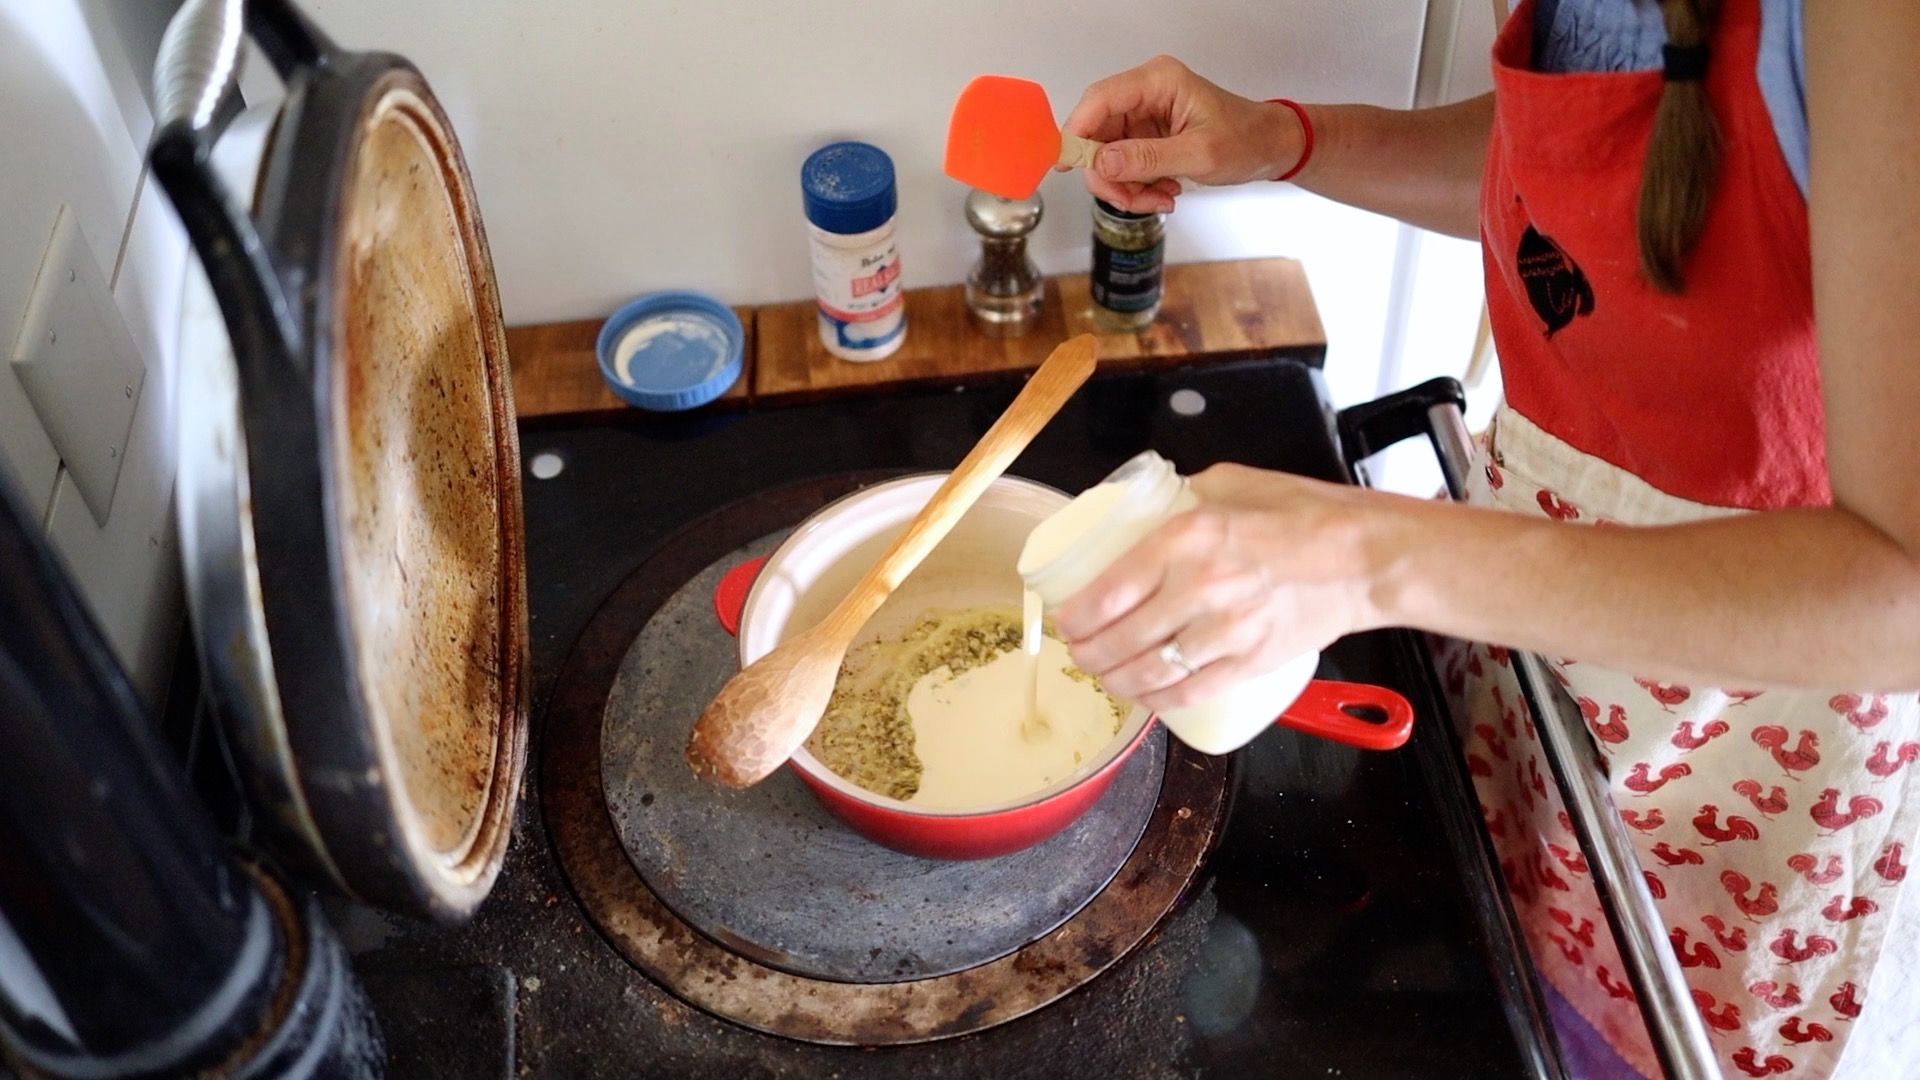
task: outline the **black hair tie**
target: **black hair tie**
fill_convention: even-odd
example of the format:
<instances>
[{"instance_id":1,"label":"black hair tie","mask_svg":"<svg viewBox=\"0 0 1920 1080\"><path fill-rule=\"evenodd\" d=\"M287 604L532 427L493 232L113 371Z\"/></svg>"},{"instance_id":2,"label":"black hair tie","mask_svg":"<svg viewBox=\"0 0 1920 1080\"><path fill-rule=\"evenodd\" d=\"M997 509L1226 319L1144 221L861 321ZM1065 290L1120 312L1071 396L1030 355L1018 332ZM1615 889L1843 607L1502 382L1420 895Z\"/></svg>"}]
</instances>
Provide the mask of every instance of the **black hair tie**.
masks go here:
<instances>
[{"instance_id":1,"label":"black hair tie","mask_svg":"<svg viewBox=\"0 0 1920 1080\"><path fill-rule=\"evenodd\" d=\"M1698 81L1705 77L1709 53L1708 47L1705 43L1689 46L1663 45L1662 50L1664 80L1668 82L1681 82Z\"/></svg>"}]
</instances>

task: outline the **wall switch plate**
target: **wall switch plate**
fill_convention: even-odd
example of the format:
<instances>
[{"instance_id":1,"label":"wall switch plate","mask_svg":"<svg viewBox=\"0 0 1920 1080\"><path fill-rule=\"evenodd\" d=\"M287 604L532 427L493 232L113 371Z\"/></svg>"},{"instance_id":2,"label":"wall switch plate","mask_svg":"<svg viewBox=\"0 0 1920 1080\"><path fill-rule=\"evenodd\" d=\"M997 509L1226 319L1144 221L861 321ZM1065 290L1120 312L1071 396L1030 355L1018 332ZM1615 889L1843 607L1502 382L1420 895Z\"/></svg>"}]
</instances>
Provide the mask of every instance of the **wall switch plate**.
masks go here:
<instances>
[{"instance_id":1,"label":"wall switch plate","mask_svg":"<svg viewBox=\"0 0 1920 1080\"><path fill-rule=\"evenodd\" d=\"M25 318L10 357L14 372L97 525L106 525L128 444L128 436L145 377L145 363L112 295L106 275L95 262L72 211L63 205L57 214L53 234L28 301Z\"/></svg>"}]
</instances>

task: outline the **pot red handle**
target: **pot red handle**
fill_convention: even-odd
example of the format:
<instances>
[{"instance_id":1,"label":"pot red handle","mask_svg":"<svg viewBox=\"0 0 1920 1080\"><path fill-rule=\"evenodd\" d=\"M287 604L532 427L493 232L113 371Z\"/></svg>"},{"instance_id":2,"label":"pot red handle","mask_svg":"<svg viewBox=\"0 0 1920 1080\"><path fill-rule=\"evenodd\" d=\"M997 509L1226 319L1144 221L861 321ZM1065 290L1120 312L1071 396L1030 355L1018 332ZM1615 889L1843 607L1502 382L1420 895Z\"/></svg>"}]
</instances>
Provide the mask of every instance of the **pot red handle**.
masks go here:
<instances>
[{"instance_id":1,"label":"pot red handle","mask_svg":"<svg viewBox=\"0 0 1920 1080\"><path fill-rule=\"evenodd\" d=\"M1281 726L1368 750L1393 750L1404 744L1410 736L1414 720L1413 706L1399 693L1381 686L1316 679L1310 682L1296 700L1274 722ZM1358 718L1351 710L1364 710L1386 716L1382 722Z\"/></svg>"},{"instance_id":2,"label":"pot red handle","mask_svg":"<svg viewBox=\"0 0 1920 1080\"><path fill-rule=\"evenodd\" d=\"M731 635L738 636L745 603L750 591L767 559L765 556L750 560L731 569L723 576L715 589L713 600L716 616L725 630Z\"/></svg>"}]
</instances>

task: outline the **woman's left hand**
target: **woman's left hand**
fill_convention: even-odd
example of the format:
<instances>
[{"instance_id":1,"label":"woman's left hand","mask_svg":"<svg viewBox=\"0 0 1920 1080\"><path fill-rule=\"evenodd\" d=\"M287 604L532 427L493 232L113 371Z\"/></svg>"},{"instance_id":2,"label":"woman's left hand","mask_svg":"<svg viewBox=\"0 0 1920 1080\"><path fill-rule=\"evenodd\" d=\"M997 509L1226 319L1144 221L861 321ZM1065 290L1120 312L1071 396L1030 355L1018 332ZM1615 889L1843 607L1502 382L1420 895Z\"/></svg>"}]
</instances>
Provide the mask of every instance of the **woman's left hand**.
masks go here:
<instances>
[{"instance_id":1,"label":"woman's left hand","mask_svg":"<svg viewBox=\"0 0 1920 1080\"><path fill-rule=\"evenodd\" d=\"M1270 671L1306 651L1320 649L1345 634L1379 625L1367 563L1363 523L1373 504L1365 491L1237 465L1218 465L1191 478L1201 505L1158 528L1060 608L1055 621L1080 668L1099 677L1108 692L1158 710L1195 704L1244 679ZM1161 654L1174 641L1192 673Z\"/></svg>"}]
</instances>

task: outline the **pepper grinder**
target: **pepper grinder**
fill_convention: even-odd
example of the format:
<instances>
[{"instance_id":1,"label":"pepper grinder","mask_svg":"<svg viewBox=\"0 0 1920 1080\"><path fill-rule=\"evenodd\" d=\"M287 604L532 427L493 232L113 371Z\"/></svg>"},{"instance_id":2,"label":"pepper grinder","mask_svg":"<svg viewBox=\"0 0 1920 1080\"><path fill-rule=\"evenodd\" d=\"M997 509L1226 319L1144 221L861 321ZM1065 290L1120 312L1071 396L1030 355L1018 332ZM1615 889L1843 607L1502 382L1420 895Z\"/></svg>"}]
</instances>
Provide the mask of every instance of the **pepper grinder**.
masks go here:
<instances>
[{"instance_id":1,"label":"pepper grinder","mask_svg":"<svg viewBox=\"0 0 1920 1080\"><path fill-rule=\"evenodd\" d=\"M1040 222L1044 208L1039 194L1020 200L1007 199L981 190L972 190L965 203L967 222L981 237L982 255L967 277L965 299L975 326L988 336L1009 337L1025 334L1038 321L1045 284L1038 268L1027 253L1027 237Z\"/></svg>"}]
</instances>

